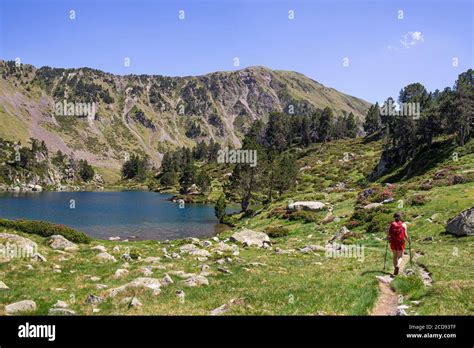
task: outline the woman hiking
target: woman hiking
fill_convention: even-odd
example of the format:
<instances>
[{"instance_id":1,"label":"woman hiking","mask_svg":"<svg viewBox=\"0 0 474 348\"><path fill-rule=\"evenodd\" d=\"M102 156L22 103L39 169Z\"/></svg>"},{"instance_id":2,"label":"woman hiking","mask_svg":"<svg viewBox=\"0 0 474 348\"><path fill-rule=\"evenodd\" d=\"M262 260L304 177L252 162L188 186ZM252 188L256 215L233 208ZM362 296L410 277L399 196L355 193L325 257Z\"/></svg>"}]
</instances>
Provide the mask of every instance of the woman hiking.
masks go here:
<instances>
[{"instance_id":1,"label":"woman hiking","mask_svg":"<svg viewBox=\"0 0 474 348\"><path fill-rule=\"evenodd\" d=\"M409 240L409 237L407 233L407 226L402 220L401 213L395 213L394 216L395 221L393 221L390 225L388 233L388 239L390 242L390 247L392 251L393 255L394 275L397 275L399 272L400 263L403 256L405 245L405 239Z\"/></svg>"}]
</instances>

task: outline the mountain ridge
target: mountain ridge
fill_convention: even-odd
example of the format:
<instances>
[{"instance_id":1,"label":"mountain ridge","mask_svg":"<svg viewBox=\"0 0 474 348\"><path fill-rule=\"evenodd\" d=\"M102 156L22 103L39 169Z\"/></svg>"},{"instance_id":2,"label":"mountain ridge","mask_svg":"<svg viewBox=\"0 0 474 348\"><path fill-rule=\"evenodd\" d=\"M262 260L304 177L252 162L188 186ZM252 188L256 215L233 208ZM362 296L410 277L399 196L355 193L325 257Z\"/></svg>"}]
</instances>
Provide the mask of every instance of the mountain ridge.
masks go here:
<instances>
[{"instance_id":1,"label":"mountain ridge","mask_svg":"<svg viewBox=\"0 0 474 348\"><path fill-rule=\"evenodd\" d=\"M91 68L36 68L32 65L0 61L0 117L2 121L0 136L10 140L25 141L31 137L44 140L48 148L74 154L96 165L117 169L129 154L136 152L149 155L153 162L159 164L163 151L180 146L192 146L200 141L215 141L223 145L240 147L240 140L251 122L258 118L266 122L269 112L276 111L297 114L310 114L316 110L331 107L339 116L352 112L358 119L363 119L370 103L325 86L301 73L283 70L274 70L261 66L254 66L232 71L218 71L207 74L194 76L174 77L140 74L118 75ZM97 103L97 113L92 120L54 115L54 105L64 101L75 103Z\"/></svg>"}]
</instances>

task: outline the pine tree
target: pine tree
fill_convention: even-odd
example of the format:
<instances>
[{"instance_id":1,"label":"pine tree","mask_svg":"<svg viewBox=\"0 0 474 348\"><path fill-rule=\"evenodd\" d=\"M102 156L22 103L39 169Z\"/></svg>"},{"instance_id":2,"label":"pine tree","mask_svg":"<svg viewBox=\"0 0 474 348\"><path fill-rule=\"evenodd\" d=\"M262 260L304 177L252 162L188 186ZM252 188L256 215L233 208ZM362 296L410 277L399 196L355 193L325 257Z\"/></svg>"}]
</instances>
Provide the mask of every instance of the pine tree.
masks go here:
<instances>
[{"instance_id":1,"label":"pine tree","mask_svg":"<svg viewBox=\"0 0 474 348\"><path fill-rule=\"evenodd\" d=\"M370 106L370 107L367 113L363 128L365 132L369 135L373 134L381 130L382 128L382 123L380 115L380 108L378 102L374 105Z\"/></svg>"},{"instance_id":2,"label":"pine tree","mask_svg":"<svg viewBox=\"0 0 474 348\"><path fill-rule=\"evenodd\" d=\"M223 194L221 194L218 199L214 208L215 214L215 215L219 221L219 222L223 222L224 218L226 215L226 204L225 195Z\"/></svg>"}]
</instances>

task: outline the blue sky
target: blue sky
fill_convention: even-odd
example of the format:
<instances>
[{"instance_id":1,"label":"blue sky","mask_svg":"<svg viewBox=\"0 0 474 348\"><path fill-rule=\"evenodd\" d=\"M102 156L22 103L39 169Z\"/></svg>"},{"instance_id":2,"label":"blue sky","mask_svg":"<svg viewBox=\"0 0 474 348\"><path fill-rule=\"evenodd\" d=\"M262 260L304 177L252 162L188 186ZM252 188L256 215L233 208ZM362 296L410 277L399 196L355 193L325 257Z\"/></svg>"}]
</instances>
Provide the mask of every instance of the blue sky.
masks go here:
<instances>
[{"instance_id":1,"label":"blue sky","mask_svg":"<svg viewBox=\"0 0 474 348\"><path fill-rule=\"evenodd\" d=\"M391 96L396 98L401 87L413 82L421 82L430 90L452 86L459 73L473 67L473 0L430 1L410 0L331 0L126 0L70 0L0 0L0 59L20 58L22 62L37 66L68 67L86 66L118 74L141 73L177 76L196 75L221 70L234 70L234 58L239 57L240 68L260 64L269 68L298 71L326 85L372 102L382 101ZM125 57L130 57L130 67L123 66ZM184 10L185 20L179 20L179 10ZM70 10L75 11L75 20L70 19ZM403 10L403 19L398 19L398 10ZM290 9L294 12L294 19L288 19ZM348 66L343 66L344 58L348 58ZM458 66L453 66L454 57L458 62Z\"/></svg>"}]
</instances>

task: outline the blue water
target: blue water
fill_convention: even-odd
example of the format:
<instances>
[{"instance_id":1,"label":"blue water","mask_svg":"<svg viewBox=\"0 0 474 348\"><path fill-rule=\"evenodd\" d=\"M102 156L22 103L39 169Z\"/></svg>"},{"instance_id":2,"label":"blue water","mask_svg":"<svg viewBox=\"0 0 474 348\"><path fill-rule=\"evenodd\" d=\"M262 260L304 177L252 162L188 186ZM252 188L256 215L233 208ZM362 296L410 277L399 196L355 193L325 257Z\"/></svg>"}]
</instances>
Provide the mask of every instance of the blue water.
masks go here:
<instances>
[{"instance_id":1,"label":"blue water","mask_svg":"<svg viewBox=\"0 0 474 348\"><path fill-rule=\"evenodd\" d=\"M186 204L184 208L180 208L177 204L167 200L172 195L152 192L126 191L122 192L58 192L0 193L0 218L17 219L40 220L63 224L84 232L93 237L101 239L107 239L112 236L119 236L123 239L128 238L162 240L189 237L206 237L217 233L222 227L215 218L213 205L199 204ZM71 200L74 200L75 208L71 209Z\"/></svg>"}]
</instances>

